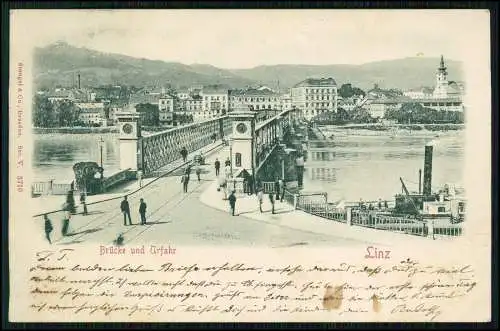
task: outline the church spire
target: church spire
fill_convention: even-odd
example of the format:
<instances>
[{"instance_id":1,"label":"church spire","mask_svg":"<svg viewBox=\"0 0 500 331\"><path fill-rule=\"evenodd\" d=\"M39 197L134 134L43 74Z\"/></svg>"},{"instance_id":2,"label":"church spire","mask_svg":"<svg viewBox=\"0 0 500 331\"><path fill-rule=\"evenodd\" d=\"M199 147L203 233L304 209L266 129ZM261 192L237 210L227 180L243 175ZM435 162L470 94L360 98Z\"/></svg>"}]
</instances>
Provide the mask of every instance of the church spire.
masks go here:
<instances>
[{"instance_id":1,"label":"church spire","mask_svg":"<svg viewBox=\"0 0 500 331\"><path fill-rule=\"evenodd\" d=\"M440 65L439 69L444 71L445 69L446 71L446 67L445 67L443 55L441 55Z\"/></svg>"}]
</instances>

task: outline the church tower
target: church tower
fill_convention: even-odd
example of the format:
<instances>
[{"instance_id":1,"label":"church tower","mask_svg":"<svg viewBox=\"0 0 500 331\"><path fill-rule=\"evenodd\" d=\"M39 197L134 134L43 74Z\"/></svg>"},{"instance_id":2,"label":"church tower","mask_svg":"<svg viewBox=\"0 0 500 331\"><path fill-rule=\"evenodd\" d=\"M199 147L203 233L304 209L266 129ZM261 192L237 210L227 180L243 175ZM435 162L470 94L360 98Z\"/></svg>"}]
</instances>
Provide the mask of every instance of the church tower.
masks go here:
<instances>
[{"instance_id":1,"label":"church tower","mask_svg":"<svg viewBox=\"0 0 500 331\"><path fill-rule=\"evenodd\" d=\"M447 69L444 62L443 55L441 55L440 65L437 71L436 78L436 85L433 94L434 98L446 98L448 95L448 88Z\"/></svg>"}]
</instances>

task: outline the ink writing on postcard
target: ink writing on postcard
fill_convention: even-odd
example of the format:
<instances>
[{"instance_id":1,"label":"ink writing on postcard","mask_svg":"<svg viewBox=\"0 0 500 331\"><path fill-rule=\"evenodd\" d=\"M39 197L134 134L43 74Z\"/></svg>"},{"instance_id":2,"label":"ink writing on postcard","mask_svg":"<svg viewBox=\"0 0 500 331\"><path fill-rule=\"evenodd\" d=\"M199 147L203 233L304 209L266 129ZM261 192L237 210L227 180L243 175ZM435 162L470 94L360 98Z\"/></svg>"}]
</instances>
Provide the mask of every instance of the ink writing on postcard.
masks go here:
<instances>
[{"instance_id":1,"label":"ink writing on postcard","mask_svg":"<svg viewBox=\"0 0 500 331\"><path fill-rule=\"evenodd\" d=\"M10 320L30 322L166 322L353 321L404 322L483 321L489 319L489 243L474 236L479 229L489 229L490 219L473 215L490 190L483 180L490 175L469 163L486 159L489 108L477 106L475 95L490 88L488 77L489 50L486 12L443 10L413 11L349 11L155 10L94 10L13 11L11 17L11 92L10 124L12 185L10 203Z\"/></svg>"}]
</instances>

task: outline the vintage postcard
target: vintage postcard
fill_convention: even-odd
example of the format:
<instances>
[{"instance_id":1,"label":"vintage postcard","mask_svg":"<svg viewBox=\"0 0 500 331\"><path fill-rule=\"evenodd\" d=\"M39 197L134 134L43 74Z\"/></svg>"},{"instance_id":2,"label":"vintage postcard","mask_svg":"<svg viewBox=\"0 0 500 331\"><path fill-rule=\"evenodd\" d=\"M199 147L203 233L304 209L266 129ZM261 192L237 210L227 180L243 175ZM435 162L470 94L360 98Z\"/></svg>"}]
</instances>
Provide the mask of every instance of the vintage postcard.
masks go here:
<instances>
[{"instance_id":1,"label":"vintage postcard","mask_svg":"<svg viewBox=\"0 0 500 331\"><path fill-rule=\"evenodd\" d=\"M10 279L9 321L18 322L485 322L491 321L491 165L491 108L489 11L481 10L11 10L10 15L9 249Z\"/></svg>"}]
</instances>

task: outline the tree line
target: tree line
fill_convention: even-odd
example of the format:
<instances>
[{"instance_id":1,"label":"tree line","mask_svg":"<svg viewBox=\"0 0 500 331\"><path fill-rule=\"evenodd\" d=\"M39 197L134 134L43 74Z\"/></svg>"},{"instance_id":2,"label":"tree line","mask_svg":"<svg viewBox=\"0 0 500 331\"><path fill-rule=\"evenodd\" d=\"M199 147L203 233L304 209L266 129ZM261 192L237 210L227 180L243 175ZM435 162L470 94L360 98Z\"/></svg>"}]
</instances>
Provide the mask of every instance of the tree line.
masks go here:
<instances>
[{"instance_id":1,"label":"tree line","mask_svg":"<svg viewBox=\"0 0 500 331\"><path fill-rule=\"evenodd\" d=\"M45 96L36 95L33 101L33 113L32 120L35 127L51 128L56 127L66 127L77 126L80 124L79 117L80 111L73 101L67 100L63 100L52 102Z\"/></svg>"},{"instance_id":2,"label":"tree line","mask_svg":"<svg viewBox=\"0 0 500 331\"><path fill-rule=\"evenodd\" d=\"M418 103L405 103L400 108L387 111L384 118L395 120L401 124L411 123L418 124L450 123L451 124L460 124L464 123L464 111L440 111L430 108L425 107Z\"/></svg>"}]
</instances>

